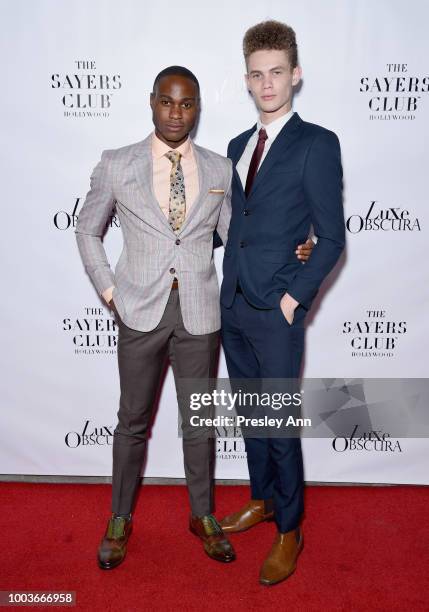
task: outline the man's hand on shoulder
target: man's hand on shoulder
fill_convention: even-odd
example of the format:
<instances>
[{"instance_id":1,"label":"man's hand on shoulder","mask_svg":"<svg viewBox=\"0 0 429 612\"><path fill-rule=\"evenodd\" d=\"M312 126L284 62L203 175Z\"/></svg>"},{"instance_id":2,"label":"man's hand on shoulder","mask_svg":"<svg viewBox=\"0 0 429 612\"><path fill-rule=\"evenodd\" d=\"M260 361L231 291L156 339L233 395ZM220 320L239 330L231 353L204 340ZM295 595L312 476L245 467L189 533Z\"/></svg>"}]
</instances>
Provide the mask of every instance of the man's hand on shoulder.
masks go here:
<instances>
[{"instance_id":1,"label":"man's hand on shoulder","mask_svg":"<svg viewBox=\"0 0 429 612\"><path fill-rule=\"evenodd\" d=\"M303 262L307 262L310 257L313 249L315 245L315 243L309 238L304 244L298 245L297 250L296 248L295 254L297 255L297 259Z\"/></svg>"}]
</instances>

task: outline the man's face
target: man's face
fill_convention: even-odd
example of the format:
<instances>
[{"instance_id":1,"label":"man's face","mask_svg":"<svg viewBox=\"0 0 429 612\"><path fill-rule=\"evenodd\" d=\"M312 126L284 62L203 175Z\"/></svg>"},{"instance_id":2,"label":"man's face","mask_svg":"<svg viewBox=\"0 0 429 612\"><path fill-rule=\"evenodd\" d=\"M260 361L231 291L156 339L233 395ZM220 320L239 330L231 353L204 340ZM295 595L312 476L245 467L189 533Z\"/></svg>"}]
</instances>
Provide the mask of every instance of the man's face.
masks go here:
<instances>
[{"instance_id":1,"label":"man's face","mask_svg":"<svg viewBox=\"0 0 429 612\"><path fill-rule=\"evenodd\" d=\"M153 120L156 136L173 149L185 142L197 119L199 108L198 86L187 77L172 75L161 78L155 90L151 95L150 102L153 113Z\"/></svg>"},{"instance_id":2,"label":"man's face","mask_svg":"<svg viewBox=\"0 0 429 612\"><path fill-rule=\"evenodd\" d=\"M260 50L254 52L248 57L247 64L246 84L254 99L259 111L263 114L266 120L272 121L289 111L291 107L293 87L297 85L301 77L301 70L298 66L292 70L286 50Z\"/></svg>"}]
</instances>

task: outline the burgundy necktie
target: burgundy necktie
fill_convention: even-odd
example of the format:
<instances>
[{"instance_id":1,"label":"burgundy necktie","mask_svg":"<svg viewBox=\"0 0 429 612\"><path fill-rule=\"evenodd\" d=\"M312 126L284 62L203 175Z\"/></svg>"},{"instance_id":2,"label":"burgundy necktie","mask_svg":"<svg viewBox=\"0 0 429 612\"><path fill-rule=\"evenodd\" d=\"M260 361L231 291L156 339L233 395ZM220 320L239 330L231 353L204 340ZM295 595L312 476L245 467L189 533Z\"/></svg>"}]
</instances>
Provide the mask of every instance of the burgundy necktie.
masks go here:
<instances>
[{"instance_id":1,"label":"burgundy necktie","mask_svg":"<svg viewBox=\"0 0 429 612\"><path fill-rule=\"evenodd\" d=\"M245 194L247 198L251 190L254 179L257 173L258 167L264 150L265 142L268 137L266 132L264 128L261 128L259 131L258 141L252 156L247 176L245 188Z\"/></svg>"}]
</instances>

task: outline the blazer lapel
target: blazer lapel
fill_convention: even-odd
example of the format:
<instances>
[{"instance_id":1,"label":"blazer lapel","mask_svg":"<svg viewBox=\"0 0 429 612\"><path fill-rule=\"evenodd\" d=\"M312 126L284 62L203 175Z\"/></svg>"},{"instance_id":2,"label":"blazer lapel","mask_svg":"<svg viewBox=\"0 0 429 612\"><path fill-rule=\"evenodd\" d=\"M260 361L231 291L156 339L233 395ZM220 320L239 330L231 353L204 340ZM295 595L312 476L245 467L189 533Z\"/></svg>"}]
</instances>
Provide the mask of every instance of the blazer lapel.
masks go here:
<instances>
[{"instance_id":1,"label":"blazer lapel","mask_svg":"<svg viewBox=\"0 0 429 612\"><path fill-rule=\"evenodd\" d=\"M244 132L234 151L231 152L231 159L233 163L233 179L244 202L246 201L246 198L244 190L244 186L241 180L236 167L239 161L242 156L246 146L250 138L255 131L257 127L256 123L251 129L246 132Z\"/></svg>"},{"instance_id":2,"label":"blazer lapel","mask_svg":"<svg viewBox=\"0 0 429 612\"><path fill-rule=\"evenodd\" d=\"M300 134L300 129L303 123L298 114L294 113L290 120L285 125L275 139L259 169L254 180L248 199L250 198L267 176L272 167L280 155L281 155L296 141Z\"/></svg>"},{"instance_id":3,"label":"blazer lapel","mask_svg":"<svg viewBox=\"0 0 429 612\"><path fill-rule=\"evenodd\" d=\"M152 135L150 135L140 143L135 155L133 162L134 171L136 179L143 197L143 202L151 206L164 228L168 229L169 233L174 233L159 205L154 193L153 182L152 141Z\"/></svg>"},{"instance_id":4,"label":"blazer lapel","mask_svg":"<svg viewBox=\"0 0 429 612\"><path fill-rule=\"evenodd\" d=\"M192 219L198 210L207 194L210 187L213 187L210 184L211 169L208 161L198 146L192 143L195 158L198 170L199 192L189 212L186 216L181 228L176 234L179 235L188 227ZM186 185L185 187L185 195L186 193Z\"/></svg>"}]
</instances>

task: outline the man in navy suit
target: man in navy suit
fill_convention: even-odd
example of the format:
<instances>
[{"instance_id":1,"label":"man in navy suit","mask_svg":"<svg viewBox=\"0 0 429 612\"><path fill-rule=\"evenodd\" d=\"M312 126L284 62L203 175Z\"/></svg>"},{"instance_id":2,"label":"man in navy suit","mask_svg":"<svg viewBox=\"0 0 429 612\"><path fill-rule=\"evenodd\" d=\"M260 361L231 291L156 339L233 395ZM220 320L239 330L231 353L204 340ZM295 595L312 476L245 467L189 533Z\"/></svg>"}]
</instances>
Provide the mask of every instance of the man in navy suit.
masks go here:
<instances>
[{"instance_id":1,"label":"man in navy suit","mask_svg":"<svg viewBox=\"0 0 429 612\"><path fill-rule=\"evenodd\" d=\"M223 344L230 379L290 379L299 377L304 341L304 319L321 284L336 263L344 247L345 233L342 199L342 171L339 141L335 134L319 126L305 122L291 108L292 94L301 77L294 31L288 25L268 20L251 28L245 34L243 47L247 70L246 80L259 112L257 125L233 139L228 146L228 157L233 161L232 214L224 260L221 295ZM272 548L260 571L260 583L266 585L278 583L293 573L303 542L300 521L303 510L303 470L300 437L249 437L245 439L251 487L251 500L246 506L220 522L225 533L244 531L262 521L274 518L278 532ZM310 260L303 266L295 256L297 245L306 241L312 226L318 239Z\"/></svg>"}]
</instances>

